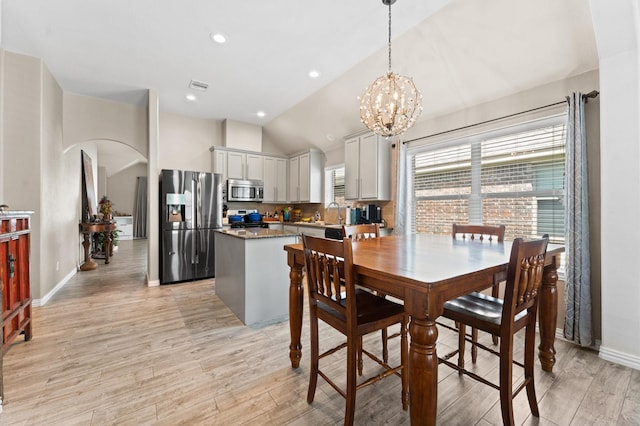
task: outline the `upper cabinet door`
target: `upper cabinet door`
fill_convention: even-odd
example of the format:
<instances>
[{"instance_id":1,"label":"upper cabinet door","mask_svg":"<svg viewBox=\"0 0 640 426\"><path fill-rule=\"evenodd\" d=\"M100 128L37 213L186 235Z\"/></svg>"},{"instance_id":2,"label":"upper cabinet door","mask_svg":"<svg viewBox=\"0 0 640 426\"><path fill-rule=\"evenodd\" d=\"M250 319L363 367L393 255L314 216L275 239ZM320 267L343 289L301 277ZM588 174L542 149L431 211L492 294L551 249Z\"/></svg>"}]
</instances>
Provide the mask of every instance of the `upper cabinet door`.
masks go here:
<instances>
[{"instance_id":1,"label":"upper cabinet door","mask_svg":"<svg viewBox=\"0 0 640 426\"><path fill-rule=\"evenodd\" d=\"M359 145L360 147L359 138L352 138L354 139L347 140L345 146L345 199L356 200L359 198Z\"/></svg>"},{"instance_id":2,"label":"upper cabinet door","mask_svg":"<svg viewBox=\"0 0 640 426\"><path fill-rule=\"evenodd\" d=\"M287 188L287 176L288 168L287 170L288 161L283 158L276 158L276 170L275 174L276 178L276 202L288 202L287 195L288 195Z\"/></svg>"},{"instance_id":3,"label":"upper cabinet door","mask_svg":"<svg viewBox=\"0 0 640 426\"><path fill-rule=\"evenodd\" d=\"M351 200L390 200L391 174L390 168L391 146L389 141L372 133L345 140L345 198Z\"/></svg>"},{"instance_id":4,"label":"upper cabinet door","mask_svg":"<svg viewBox=\"0 0 640 426\"><path fill-rule=\"evenodd\" d=\"M304 154L299 156L299 201L303 201L310 202L310 158L309 154Z\"/></svg>"},{"instance_id":5,"label":"upper cabinet door","mask_svg":"<svg viewBox=\"0 0 640 426\"><path fill-rule=\"evenodd\" d=\"M263 162L264 156L251 154L246 154L245 166L246 170L245 176L246 179L259 180L264 180L264 167Z\"/></svg>"},{"instance_id":6,"label":"upper cabinet door","mask_svg":"<svg viewBox=\"0 0 640 426\"><path fill-rule=\"evenodd\" d=\"M287 202L287 160L283 158L264 156L264 197L263 202Z\"/></svg>"},{"instance_id":7,"label":"upper cabinet door","mask_svg":"<svg viewBox=\"0 0 640 426\"><path fill-rule=\"evenodd\" d=\"M300 201L299 180L299 157L294 157L289 160L289 201L296 202Z\"/></svg>"},{"instance_id":8,"label":"upper cabinet door","mask_svg":"<svg viewBox=\"0 0 640 426\"><path fill-rule=\"evenodd\" d=\"M223 175L221 180L223 185L226 189L227 171L227 152L221 150L215 149L212 154L213 173L217 173Z\"/></svg>"},{"instance_id":9,"label":"upper cabinet door","mask_svg":"<svg viewBox=\"0 0 640 426\"><path fill-rule=\"evenodd\" d=\"M384 173L378 160L379 151L378 146L378 137L374 134L368 134L360 138L359 160L360 194L359 199L380 199L379 186L379 174ZM381 142L386 144L386 141Z\"/></svg>"},{"instance_id":10,"label":"upper cabinet door","mask_svg":"<svg viewBox=\"0 0 640 426\"><path fill-rule=\"evenodd\" d=\"M310 151L293 157L289 160L289 201L294 202L322 203L323 156L322 152L311 150Z\"/></svg>"},{"instance_id":11,"label":"upper cabinet door","mask_svg":"<svg viewBox=\"0 0 640 426\"><path fill-rule=\"evenodd\" d=\"M228 179L246 179L245 174L245 168L246 154L238 152L228 151L227 154L227 175Z\"/></svg>"}]
</instances>

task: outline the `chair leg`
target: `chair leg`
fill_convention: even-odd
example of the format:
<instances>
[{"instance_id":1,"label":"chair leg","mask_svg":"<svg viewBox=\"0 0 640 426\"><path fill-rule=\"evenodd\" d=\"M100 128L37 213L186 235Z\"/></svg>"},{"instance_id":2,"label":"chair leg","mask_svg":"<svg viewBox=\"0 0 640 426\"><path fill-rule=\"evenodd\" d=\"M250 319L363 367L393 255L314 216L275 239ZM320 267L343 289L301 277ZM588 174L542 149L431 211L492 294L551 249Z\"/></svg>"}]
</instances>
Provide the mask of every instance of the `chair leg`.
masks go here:
<instances>
[{"instance_id":1,"label":"chair leg","mask_svg":"<svg viewBox=\"0 0 640 426\"><path fill-rule=\"evenodd\" d=\"M314 399L317 383L319 367L319 353L318 330L318 319L310 312L310 360L311 358L309 385L307 397L307 403L312 403Z\"/></svg>"},{"instance_id":2,"label":"chair leg","mask_svg":"<svg viewBox=\"0 0 640 426\"><path fill-rule=\"evenodd\" d=\"M347 354L347 376L346 393L345 418L344 425L353 425L354 421L357 379L356 372L357 365L359 361L358 358L361 354L361 342L362 340L361 336L351 338L348 335Z\"/></svg>"},{"instance_id":3,"label":"chair leg","mask_svg":"<svg viewBox=\"0 0 640 426\"><path fill-rule=\"evenodd\" d=\"M499 375L500 397L503 425L510 426L515 426L513 407L513 386L512 379L513 357L513 334L509 338L500 340L500 370Z\"/></svg>"},{"instance_id":4,"label":"chair leg","mask_svg":"<svg viewBox=\"0 0 640 426\"><path fill-rule=\"evenodd\" d=\"M460 322L458 325L458 336L459 340L458 345L458 367L461 369L458 371L459 375L463 374L461 370L464 369L465 340L466 328L465 324Z\"/></svg>"},{"instance_id":5,"label":"chair leg","mask_svg":"<svg viewBox=\"0 0 640 426\"><path fill-rule=\"evenodd\" d=\"M525 380L528 380L526 386L526 390L529 404L532 415L539 418L539 413L536 394L535 391L534 370L535 358L535 316L531 324L526 327L525 334L525 346L524 369Z\"/></svg>"},{"instance_id":6,"label":"chair leg","mask_svg":"<svg viewBox=\"0 0 640 426\"><path fill-rule=\"evenodd\" d=\"M478 340L478 331L476 328L472 328L472 351L471 349L472 355L472 363L476 364L478 349L477 351L477 346L476 344Z\"/></svg>"},{"instance_id":7,"label":"chair leg","mask_svg":"<svg viewBox=\"0 0 640 426\"><path fill-rule=\"evenodd\" d=\"M358 375L362 376L363 372L363 352L362 354L363 343L362 336L361 336L356 340L358 341L357 346L357 363Z\"/></svg>"},{"instance_id":8,"label":"chair leg","mask_svg":"<svg viewBox=\"0 0 640 426\"><path fill-rule=\"evenodd\" d=\"M401 325L401 362L403 366L401 373L401 397L403 410L407 410L409 406L409 398L408 377L409 373L408 368L408 348L407 329L406 324L404 321Z\"/></svg>"},{"instance_id":9,"label":"chair leg","mask_svg":"<svg viewBox=\"0 0 640 426\"><path fill-rule=\"evenodd\" d=\"M385 328L381 330L382 338L382 356L384 363L388 363L388 347L387 343L388 339L388 335L387 328Z\"/></svg>"},{"instance_id":10,"label":"chair leg","mask_svg":"<svg viewBox=\"0 0 640 426\"><path fill-rule=\"evenodd\" d=\"M494 283L492 287L492 297L498 298L499 296L499 283ZM492 335L492 340L494 345L497 345L498 343L498 336L496 335Z\"/></svg>"}]
</instances>

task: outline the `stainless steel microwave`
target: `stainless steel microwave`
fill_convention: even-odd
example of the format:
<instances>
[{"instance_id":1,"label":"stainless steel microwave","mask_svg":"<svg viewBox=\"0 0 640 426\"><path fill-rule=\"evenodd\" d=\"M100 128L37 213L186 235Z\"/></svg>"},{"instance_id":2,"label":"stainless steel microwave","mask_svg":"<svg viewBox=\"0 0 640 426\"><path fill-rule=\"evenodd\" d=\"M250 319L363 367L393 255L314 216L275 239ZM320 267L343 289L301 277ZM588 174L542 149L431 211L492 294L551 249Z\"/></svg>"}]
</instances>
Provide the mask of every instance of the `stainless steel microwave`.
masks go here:
<instances>
[{"instance_id":1,"label":"stainless steel microwave","mask_svg":"<svg viewBox=\"0 0 640 426\"><path fill-rule=\"evenodd\" d=\"M263 182L259 180L248 180L228 179L227 182L227 194L226 192L227 201L232 202L236 201L253 202L263 202Z\"/></svg>"}]
</instances>

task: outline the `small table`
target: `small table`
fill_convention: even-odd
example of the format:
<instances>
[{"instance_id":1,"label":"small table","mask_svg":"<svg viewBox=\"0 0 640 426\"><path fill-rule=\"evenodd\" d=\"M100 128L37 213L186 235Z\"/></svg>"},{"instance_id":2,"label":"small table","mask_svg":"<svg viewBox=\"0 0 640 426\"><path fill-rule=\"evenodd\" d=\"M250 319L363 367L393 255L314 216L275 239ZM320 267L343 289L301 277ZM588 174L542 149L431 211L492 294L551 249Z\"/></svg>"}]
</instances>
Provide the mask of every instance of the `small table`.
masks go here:
<instances>
[{"instance_id":1,"label":"small table","mask_svg":"<svg viewBox=\"0 0 640 426\"><path fill-rule=\"evenodd\" d=\"M116 229L118 225L114 222L96 222L94 223L84 222L80 224L80 232L82 232L84 236L83 244L84 250L84 261L80 268L81 271L86 271L95 269L97 267L97 263L91 259L89 251L91 244L90 238L91 234L98 232L105 232L105 264L109 264L110 255L113 253L113 239L112 234Z\"/></svg>"}]
</instances>

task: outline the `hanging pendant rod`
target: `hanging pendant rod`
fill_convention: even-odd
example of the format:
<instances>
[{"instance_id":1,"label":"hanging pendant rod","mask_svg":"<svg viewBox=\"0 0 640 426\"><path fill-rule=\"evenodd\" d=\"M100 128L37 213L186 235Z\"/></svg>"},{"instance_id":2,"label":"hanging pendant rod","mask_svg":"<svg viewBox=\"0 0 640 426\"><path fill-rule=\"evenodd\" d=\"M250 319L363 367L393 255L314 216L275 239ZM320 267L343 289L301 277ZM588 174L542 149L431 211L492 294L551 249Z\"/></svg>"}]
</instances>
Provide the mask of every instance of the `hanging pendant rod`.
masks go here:
<instances>
[{"instance_id":1,"label":"hanging pendant rod","mask_svg":"<svg viewBox=\"0 0 640 426\"><path fill-rule=\"evenodd\" d=\"M424 136L419 137L402 142L404 144L437 136L471 128L482 125L518 116L524 114L564 104L567 104L568 98L565 100L534 108L519 112L503 116L468 125ZM600 94L596 89L586 94L583 94L582 97L585 102L590 98L595 98Z\"/></svg>"}]
</instances>

